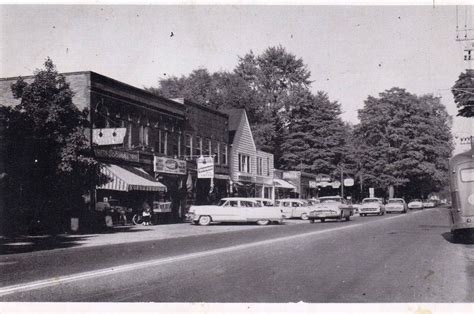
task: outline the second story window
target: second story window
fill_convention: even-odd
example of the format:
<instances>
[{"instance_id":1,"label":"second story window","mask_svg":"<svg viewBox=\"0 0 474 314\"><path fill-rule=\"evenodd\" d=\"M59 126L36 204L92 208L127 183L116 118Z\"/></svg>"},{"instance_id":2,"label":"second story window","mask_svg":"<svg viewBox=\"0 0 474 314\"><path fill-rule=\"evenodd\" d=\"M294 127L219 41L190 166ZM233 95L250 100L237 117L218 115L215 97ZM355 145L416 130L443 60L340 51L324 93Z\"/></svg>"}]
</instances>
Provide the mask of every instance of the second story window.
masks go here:
<instances>
[{"instance_id":1,"label":"second story window","mask_svg":"<svg viewBox=\"0 0 474 314\"><path fill-rule=\"evenodd\" d=\"M204 156L208 156L212 154L211 145L211 141L209 138L208 140L204 140L203 147L203 154Z\"/></svg>"},{"instance_id":2,"label":"second story window","mask_svg":"<svg viewBox=\"0 0 474 314\"><path fill-rule=\"evenodd\" d=\"M139 129L139 144L146 147L147 146L149 145L149 127L147 126L140 126Z\"/></svg>"},{"instance_id":3,"label":"second story window","mask_svg":"<svg viewBox=\"0 0 474 314\"><path fill-rule=\"evenodd\" d=\"M270 176L270 159L271 158L267 157L267 171L266 175L269 176Z\"/></svg>"},{"instance_id":4,"label":"second story window","mask_svg":"<svg viewBox=\"0 0 474 314\"><path fill-rule=\"evenodd\" d=\"M192 136L189 134L185 134L185 155L187 156L191 156L192 154Z\"/></svg>"},{"instance_id":5,"label":"second story window","mask_svg":"<svg viewBox=\"0 0 474 314\"><path fill-rule=\"evenodd\" d=\"M223 165L227 165L228 163L228 157L227 159L228 153L228 148L226 144L225 143L222 145L221 152L221 164Z\"/></svg>"},{"instance_id":6,"label":"second story window","mask_svg":"<svg viewBox=\"0 0 474 314\"><path fill-rule=\"evenodd\" d=\"M158 130L158 141L155 142L155 151L161 154L167 155L167 147L168 135L166 131L164 130Z\"/></svg>"},{"instance_id":7,"label":"second story window","mask_svg":"<svg viewBox=\"0 0 474 314\"><path fill-rule=\"evenodd\" d=\"M238 154L239 160L239 169L238 167L239 172L251 173L250 172L250 168L251 170L250 163L250 156L248 155L242 154Z\"/></svg>"},{"instance_id":8,"label":"second story window","mask_svg":"<svg viewBox=\"0 0 474 314\"><path fill-rule=\"evenodd\" d=\"M263 161L262 157L257 157L257 175L263 175Z\"/></svg>"},{"instance_id":9,"label":"second story window","mask_svg":"<svg viewBox=\"0 0 474 314\"><path fill-rule=\"evenodd\" d=\"M218 142L216 142L214 146L214 163L218 165L220 164L220 158L221 160L220 151L220 143Z\"/></svg>"},{"instance_id":10,"label":"second story window","mask_svg":"<svg viewBox=\"0 0 474 314\"><path fill-rule=\"evenodd\" d=\"M196 137L195 150L195 154L193 154L199 156L202 155L202 138L200 137Z\"/></svg>"}]
</instances>

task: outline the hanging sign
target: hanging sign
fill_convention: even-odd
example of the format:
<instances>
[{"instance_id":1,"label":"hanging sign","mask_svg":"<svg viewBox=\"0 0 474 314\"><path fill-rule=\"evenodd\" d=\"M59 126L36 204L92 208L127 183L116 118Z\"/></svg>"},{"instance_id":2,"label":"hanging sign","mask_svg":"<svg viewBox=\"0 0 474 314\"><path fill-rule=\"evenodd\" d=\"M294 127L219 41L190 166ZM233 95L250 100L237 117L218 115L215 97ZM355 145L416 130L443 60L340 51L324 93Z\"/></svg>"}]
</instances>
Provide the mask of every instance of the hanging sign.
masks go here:
<instances>
[{"instance_id":1,"label":"hanging sign","mask_svg":"<svg viewBox=\"0 0 474 314\"><path fill-rule=\"evenodd\" d=\"M214 158L212 157L204 157L202 156L197 159L197 170L198 178L213 178L214 176Z\"/></svg>"},{"instance_id":2,"label":"hanging sign","mask_svg":"<svg viewBox=\"0 0 474 314\"><path fill-rule=\"evenodd\" d=\"M177 159L162 157L154 156L154 172L161 173L166 173L184 175L186 174L186 161Z\"/></svg>"},{"instance_id":3,"label":"hanging sign","mask_svg":"<svg viewBox=\"0 0 474 314\"><path fill-rule=\"evenodd\" d=\"M344 178L344 186L345 186L349 187L354 185L354 179L350 178L346 178L345 180Z\"/></svg>"},{"instance_id":4,"label":"hanging sign","mask_svg":"<svg viewBox=\"0 0 474 314\"><path fill-rule=\"evenodd\" d=\"M101 128L99 129L93 129L92 140L93 138L93 144L101 146L104 145L116 145L123 144L126 132L126 128Z\"/></svg>"},{"instance_id":5,"label":"hanging sign","mask_svg":"<svg viewBox=\"0 0 474 314\"><path fill-rule=\"evenodd\" d=\"M309 188L317 188L317 182L315 181L310 180L309 183Z\"/></svg>"},{"instance_id":6,"label":"hanging sign","mask_svg":"<svg viewBox=\"0 0 474 314\"><path fill-rule=\"evenodd\" d=\"M335 182L332 182L332 188L336 189L340 187L341 186L341 182L337 181L333 181Z\"/></svg>"},{"instance_id":7,"label":"hanging sign","mask_svg":"<svg viewBox=\"0 0 474 314\"><path fill-rule=\"evenodd\" d=\"M369 188L369 196L370 198L374 198L374 188Z\"/></svg>"}]
</instances>

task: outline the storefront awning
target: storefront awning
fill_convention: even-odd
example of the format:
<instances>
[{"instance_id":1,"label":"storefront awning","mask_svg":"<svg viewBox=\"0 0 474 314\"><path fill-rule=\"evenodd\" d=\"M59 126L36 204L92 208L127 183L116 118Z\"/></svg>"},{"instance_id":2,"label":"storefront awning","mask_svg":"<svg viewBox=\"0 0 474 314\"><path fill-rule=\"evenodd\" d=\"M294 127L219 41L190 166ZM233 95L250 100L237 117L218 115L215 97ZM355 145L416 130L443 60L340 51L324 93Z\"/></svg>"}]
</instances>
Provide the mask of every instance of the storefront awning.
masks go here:
<instances>
[{"instance_id":1,"label":"storefront awning","mask_svg":"<svg viewBox=\"0 0 474 314\"><path fill-rule=\"evenodd\" d=\"M166 186L161 183L156 181L153 177L140 168L127 166L120 166L112 164L107 164L100 170L111 179L111 181L101 186L97 187L97 189L104 189L122 191L126 192L135 190L142 191L165 191L167 190Z\"/></svg>"},{"instance_id":2,"label":"storefront awning","mask_svg":"<svg viewBox=\"0 0 474 314\"><path fill-rule=\"evenodd\" d=\"M296 187L290 183L286 181L281 179L276 178L273 180L275 188L280 188L296 190Z\"/></svg>"}]
</instances>

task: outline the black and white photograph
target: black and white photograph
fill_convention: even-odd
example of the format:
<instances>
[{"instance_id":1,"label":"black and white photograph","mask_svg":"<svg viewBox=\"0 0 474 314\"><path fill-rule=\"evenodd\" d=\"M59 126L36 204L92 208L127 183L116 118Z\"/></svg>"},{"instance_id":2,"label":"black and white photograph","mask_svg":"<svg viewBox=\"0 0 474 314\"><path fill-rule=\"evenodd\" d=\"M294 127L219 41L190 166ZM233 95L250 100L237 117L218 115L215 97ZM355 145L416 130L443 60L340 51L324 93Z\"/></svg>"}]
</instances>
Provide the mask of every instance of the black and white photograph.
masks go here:
<instances>
[{"instance_id":1,"label":"black and white photograph","mask_svg":"<svg viewBox=\"0 0 474 314\"><path fill-rule=\"evenodd\" d=\"M88 2L0 3L0 313L92 312L299 313L329 312L350 313L472 313L474 298L474 50L473 3L428 1L388 3L347 1L325 2L176 1L144 3L93 1Z\"/></svg>"}]
</instances>

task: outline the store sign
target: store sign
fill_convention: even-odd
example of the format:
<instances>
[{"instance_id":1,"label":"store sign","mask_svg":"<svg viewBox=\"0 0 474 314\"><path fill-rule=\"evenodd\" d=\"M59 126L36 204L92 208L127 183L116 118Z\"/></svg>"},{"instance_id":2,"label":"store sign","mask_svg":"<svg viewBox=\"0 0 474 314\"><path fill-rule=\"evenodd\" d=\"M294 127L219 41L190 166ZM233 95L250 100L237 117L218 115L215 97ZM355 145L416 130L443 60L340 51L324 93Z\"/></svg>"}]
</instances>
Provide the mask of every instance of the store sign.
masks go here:
<instances>
[{"instance_id":1,"label":"store sign","mask_svg":"<svg viewBox=\"0 0 474 314\"><path fill-rule=\"evenodd\" d=\"M197 160L197 170L198 178L213 178L214 176L214 158L212 157L199 157Z\"/></svg>"},{"instance_id":2,"label":"store sign","mask_svg":"<svg viewBox=\"0 0 474 314\"><path fill-rule=\"evenodd\" d=\"M96 149L94 150L96 158L97 157L99 157L111 159L115 159L133 162L139 162L139 154L136 152L121 151L117 150L109 149Z\"/></svg>"},{"instance_id":3,"label":"store sign","mask_svg":"<svg viewBox=\"0 0 474 314\"><path fill-rule=\"evenodd\" d=\"M350 178L346 178L345 180L344 178L344 186L345 186L349 187L354 185L354 179Z\"/></svg>"},{"instance_id":4,"label":"store sign","mask_svg":"<svg viewBox=\"0 0 474 314\"><path fill-rule=\"evenodd\" d=\"M336 189L340 187L341 186L341 182L337 181L333 181L335 182L332 182L332 188Z\"/></svg>"},{"instance_id":5,"label":"store sign","mask_svg":"<svg viewBox=\"0 0 474 314\"><path fill-rule=\"evenodd\" d=\"M186 161L172 158L154 156L154 172L163 173L175 174L184 175L186 174Z\"/></svg>"},{"instance_id":6,"label":"store sign","mask_svg":"<svg viewBox=\"0 0 474 314\"><path fill-rule=\"evenodd\" d=\"M318 174L316 177L316 182L320 183L323 182L330 182L331 180L330 176L328 175L322 174Z\"/></svg>"},{"instance_id":7,"label":"store sign","mask_svg":"<svg viewBox=\"0 0 474 314\"><path fill-rule=\"evenodd\" d=\"M104 145L119 145L123 144L126 132L126 128L102 128L100 129L93 129L92 140L93 140L93 144L101 146Z\"/></svg>"}]
</instances>

